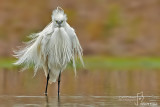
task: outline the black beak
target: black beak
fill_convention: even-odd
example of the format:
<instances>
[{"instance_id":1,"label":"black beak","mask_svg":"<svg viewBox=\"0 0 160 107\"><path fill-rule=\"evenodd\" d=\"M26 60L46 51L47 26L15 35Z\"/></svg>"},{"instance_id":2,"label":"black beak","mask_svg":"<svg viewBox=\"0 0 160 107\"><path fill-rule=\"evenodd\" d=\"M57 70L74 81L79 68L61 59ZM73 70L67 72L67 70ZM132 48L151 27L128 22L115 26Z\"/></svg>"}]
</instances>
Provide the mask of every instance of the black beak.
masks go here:
<instances>
[{"instance_id":1,"label":"black beak","mask_svg":"<svg viewBox=\"0 0 160 107\"><path fill-rule=\"evenodd\" d=\"M59 29L61 26L61 24L58 24Z\"/></svg>"},{"instance_id":2,"label":"black beak","mask_svg":"<svg viewBox=\"0 0 160 107\"><path fill-rule=\"evenodd\" d=\"M61 25L63 21L58 21L57 23L59 28L60 26L61 28Z\"/></svg>"}]
</instances>

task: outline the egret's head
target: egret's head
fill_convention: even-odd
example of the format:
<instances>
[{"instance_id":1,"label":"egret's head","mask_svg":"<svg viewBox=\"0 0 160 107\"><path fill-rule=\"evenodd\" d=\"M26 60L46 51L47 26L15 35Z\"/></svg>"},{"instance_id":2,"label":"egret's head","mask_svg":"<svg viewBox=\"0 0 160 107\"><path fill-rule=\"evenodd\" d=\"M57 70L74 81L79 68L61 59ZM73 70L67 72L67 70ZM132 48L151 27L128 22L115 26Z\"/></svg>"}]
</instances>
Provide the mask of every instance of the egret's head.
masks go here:
<instances>
[{"instance_id":1,"label":"egret's head","mask_svg":"<svg viewBox=\"0 0 160 107\"><path fill-rule=\"evenodd\" d=\"M57 9L53 11L52 16L52 20L55 26L55 27L59 27L59 28L64 26L66 22L67 18L67 17L62 8L58 7L57 8Z\"/></svg>"}]
</instances>

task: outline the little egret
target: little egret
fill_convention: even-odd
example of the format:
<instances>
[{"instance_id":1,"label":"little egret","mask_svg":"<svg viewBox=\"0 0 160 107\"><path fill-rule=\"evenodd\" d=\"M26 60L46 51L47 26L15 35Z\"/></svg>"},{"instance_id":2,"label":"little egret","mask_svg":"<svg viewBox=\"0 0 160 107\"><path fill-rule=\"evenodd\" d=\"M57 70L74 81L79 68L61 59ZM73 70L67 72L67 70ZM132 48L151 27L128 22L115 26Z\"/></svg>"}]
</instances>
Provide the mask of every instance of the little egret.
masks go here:
<instances>
[{"instance_id":1,"label":"little egret","mask_svg":"<svg viewBox=\"0 0 160 107\"><path fill-rule=\"evenodd\" d=\"M15 54L14 56L19 59L13 64L18 65L24 65L24 68L21 70L24 70L28 68L32 65L34 65L34 76L35 76L37 71L39 68L43 68L47 81L46 85L45 94L47 97L47 91L48 83L56 82L56 81L58 77L58 96L59 98L60 82L61 74L66 67L69 62L72 62L75 74L76 76L76 67L75 60L78 56L79 57L82 64L84 66L83 60L82 57L82 49L78 39L74 30L66 21L67 21L67 17L62 8L58 7L54 10L52 14L52 20L41 32L33 34L29 36L31 39L30 41L25 43L25 47L24 48L20 48L19 50L14 52Z\"/></svg>"}]
</instances>

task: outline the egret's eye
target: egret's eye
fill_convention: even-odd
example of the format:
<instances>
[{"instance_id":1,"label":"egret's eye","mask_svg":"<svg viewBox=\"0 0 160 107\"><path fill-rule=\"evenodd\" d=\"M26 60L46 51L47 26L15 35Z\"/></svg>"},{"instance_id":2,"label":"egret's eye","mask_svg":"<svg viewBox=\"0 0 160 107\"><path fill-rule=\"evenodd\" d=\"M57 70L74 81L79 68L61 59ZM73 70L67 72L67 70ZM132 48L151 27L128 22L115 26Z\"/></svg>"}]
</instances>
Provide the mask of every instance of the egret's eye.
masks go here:
<instances>
[{"instance_id":1,"label":"egret's eye","mask_svg":"<svg viewBox=\"0 0 160 107\"><path fill-rule=\"evenodd\" d=\"M59 25L60 25L64 22L62 21L60 21L56 20L54 21Z\"/></svg>"},{"instance_id":2,"label":"egret's eye","mask_svg":"<svg viewBox=\"0 0 160 107\"><path fill-rule=\"evenodd\" d=\"M57 19L56 21L55 19L56 23L58 23Z\"/></svg>"}]
</instances>

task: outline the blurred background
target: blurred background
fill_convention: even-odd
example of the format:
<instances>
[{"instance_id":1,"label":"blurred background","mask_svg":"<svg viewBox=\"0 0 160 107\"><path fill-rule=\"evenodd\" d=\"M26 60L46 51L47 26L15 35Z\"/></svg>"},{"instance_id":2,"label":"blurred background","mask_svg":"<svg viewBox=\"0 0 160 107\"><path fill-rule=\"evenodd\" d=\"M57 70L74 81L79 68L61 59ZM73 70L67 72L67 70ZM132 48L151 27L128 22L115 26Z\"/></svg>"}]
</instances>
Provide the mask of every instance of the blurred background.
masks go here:
<instances>
[{"instance_id":1,"label":"blurred background","mask_svg":"<svg viewBox=\"0 0 160 107\"><path fill-rule=\"evenodd\" d=\"M97 55L120 56L158 56L160 52L160 41L159 43L160 35L159 37L160 29L160 10L160 0L129 0L131 1L123 0L94 0L90 1L82 0L68 0L70 1L62 0L26 0L16 0L12 1L8 0L1 0L0 3L0 56L11 56L12 51L17 45L21 45L21 41L27 41L27 36L33 33L41 31L51 20L51 16L52 12L57 6L61 6L68 15L68 22L76 31L81 43L84 50L84 55Z\"/></svg>"},{"instance_id":2,"label":"blurred background","mask_svg":"<svg viewBox=\"0 0 160 107\"><path fill-rule=\"evenodd\" d=\"M33 69L28 70L29 72L19 73L18 71L22 68L13 66L12 64L16 59L12 57L13 49L18 49L15 47L22 45L22 41L28 41L27 35L41 31L51 20L51 16L52 12L57 6L61 6L64 10L68 17L68 23L75 29L81 44L84 50L84 60L86 67L82 68L78 63L78 77L76 80L70 65L62 75L62 89L61 93L65 95L134 95L138 92L144 91L144 93L149 95L151 94L158 95L160 92L160 78L159 80L160 61L160 0L0 0L0 66L1 70L0 75L0 94L5 95L5 94L22 95L43 95L44 87L46 81L43 72L39 72L36 77L32 79ZM57 84L52 84L49 89L50 95L56 95L57 89ZM15 86L15 89L11 88Z\"/></svg>"}]
</instances>

